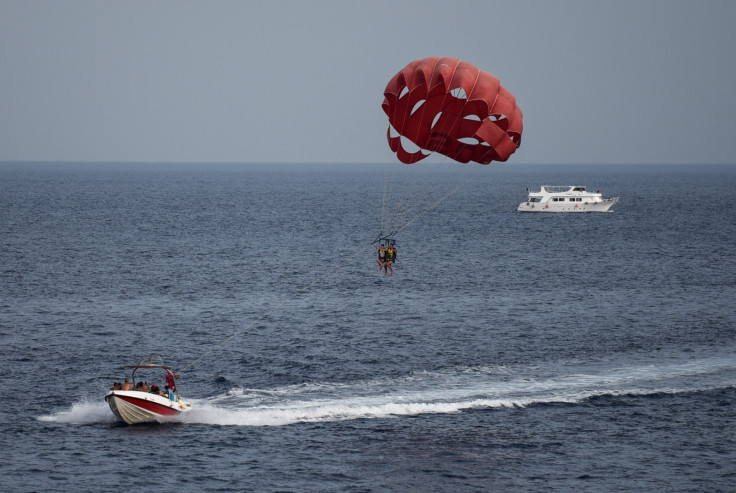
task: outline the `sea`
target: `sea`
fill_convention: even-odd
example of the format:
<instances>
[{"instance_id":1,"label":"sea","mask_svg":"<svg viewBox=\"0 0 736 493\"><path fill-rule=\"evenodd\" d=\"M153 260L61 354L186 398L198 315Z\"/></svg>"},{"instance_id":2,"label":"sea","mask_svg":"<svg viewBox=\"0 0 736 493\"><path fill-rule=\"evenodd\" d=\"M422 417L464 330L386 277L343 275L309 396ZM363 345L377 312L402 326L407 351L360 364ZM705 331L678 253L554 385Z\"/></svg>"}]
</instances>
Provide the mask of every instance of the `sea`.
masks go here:
<instances>
[{"instance_id":1,"label":"sea","mask_svg":"<svg viewBox=\"0 0 736 493\"><path fill-rule=\"evenodd\" d=\"M394 231L380 230L389 174L384 164L52 163L3 162L0 171L0 490L11 492L175 491L180 492L509 492L590 491L734 492L736 483L736 165L474 165L474 177L446 195L443 178L415 175L424 196L438 196L396 235L398 255L394 276L377 271L375 240ZM180 375L177 388L193 410L165 422L133 426L118 423L103 399L111 385L130 375L125 367L148 354L157 354ZM541 185L583 185L621 199L609 213L589 214L522 214L515 207Z\"/></svg>"}]
</instances>

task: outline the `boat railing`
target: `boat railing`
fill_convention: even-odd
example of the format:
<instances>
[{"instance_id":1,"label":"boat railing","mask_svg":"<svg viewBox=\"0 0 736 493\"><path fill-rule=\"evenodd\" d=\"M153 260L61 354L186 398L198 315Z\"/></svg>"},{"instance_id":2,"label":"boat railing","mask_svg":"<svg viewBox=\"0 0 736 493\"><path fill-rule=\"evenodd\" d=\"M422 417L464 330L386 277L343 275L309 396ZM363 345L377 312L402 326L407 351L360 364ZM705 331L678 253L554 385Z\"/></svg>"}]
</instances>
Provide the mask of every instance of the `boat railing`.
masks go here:
<instances>
[{"instance_id":1,"label":"boat railing","mask_svg":"<svg viewBox=\"0 0 736 493\"><path fill-rule=\"evenodd\" d=\"M542 189L548 193L557 193L564 192L568 191L574 187L572 186L554 186L544 185L543 184Z\"/></svg>"}]
</instances>

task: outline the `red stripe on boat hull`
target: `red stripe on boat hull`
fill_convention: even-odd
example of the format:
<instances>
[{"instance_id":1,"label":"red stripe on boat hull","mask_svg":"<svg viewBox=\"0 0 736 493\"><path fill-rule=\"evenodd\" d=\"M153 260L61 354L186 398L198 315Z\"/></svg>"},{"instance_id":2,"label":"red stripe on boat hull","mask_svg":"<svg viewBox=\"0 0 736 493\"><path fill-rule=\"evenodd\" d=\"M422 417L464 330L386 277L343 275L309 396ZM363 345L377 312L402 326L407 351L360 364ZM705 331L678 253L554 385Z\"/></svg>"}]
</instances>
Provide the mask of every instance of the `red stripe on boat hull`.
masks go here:
<instances>
[{"instance_id":1,"label":"red stripe on boat hull","mask_svg":"<svg viewBox=\"0 0 736 493\"><path fill-rule=\"evenodd\" d=\"M130 403L138 407L159 415L166 416L176 415L180 413L180 411L157 403L142 399L121 395L116 395L115 397Z\"/></svg>"}]
</instances>

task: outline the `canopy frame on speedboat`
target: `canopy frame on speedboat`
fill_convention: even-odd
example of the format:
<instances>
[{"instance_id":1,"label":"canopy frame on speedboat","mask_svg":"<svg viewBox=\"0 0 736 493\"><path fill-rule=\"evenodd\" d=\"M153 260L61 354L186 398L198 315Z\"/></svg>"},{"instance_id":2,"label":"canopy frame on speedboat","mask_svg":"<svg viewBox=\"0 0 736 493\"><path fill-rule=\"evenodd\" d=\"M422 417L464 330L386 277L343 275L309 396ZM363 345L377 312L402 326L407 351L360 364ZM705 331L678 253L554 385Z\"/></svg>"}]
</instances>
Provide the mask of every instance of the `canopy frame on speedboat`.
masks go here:
<instances>
[{"instance_id":1,"label":"canopy frame on speedboat","mask_svg":"<svg viewBox=\"0 0 736 493\"><path fill-rule=\"evenodd\" d=\"M131 382L134 386L136 380L135 379L136 372L140 369L162 369L173 376L175 376L171 367L163 364L163 360L161 356L157 354L148 354L136 364L132 365L125 365L123 368L132 369ZM178 387L174 386L173 390L178 400L180 400L180 396L178 391Z\"/></svg>"}]
</instances>

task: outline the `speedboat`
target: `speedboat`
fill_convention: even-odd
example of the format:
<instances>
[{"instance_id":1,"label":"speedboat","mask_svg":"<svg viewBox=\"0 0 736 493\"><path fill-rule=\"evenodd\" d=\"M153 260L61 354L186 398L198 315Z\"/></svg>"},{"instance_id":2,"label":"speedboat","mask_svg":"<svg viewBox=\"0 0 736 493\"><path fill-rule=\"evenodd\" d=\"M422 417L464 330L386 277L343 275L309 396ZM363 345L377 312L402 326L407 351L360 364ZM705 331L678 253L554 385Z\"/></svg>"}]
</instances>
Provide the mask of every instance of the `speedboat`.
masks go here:
<instances>
[{"instance_id":1,"label":"speedboat","mask_svg":"<svg viewBox=\"0 0 736 493\"><path fill-rule=\"evenodd\" d=\"M105 399L116 418L128 424L134 424L150 422L161 422L188 411L191 409L191 405L182 401L174 380L178 376L173 373L171 367L163 365L163 361L159 355L152 354L143 358L139 363L124 367L132 370L131 378L123 384L116 383L105 397ZM163 392L157 385L149 386L141 381L138 386L133 386L138 370L163 370L168 384Z\"/></svg>"},{"instance_id":2,"label":"speedboat","mask_svg":"<svg viewBox=\"0 0 736 493\"><path fill-rule=\"evenodd\" d=\"M556 186L542 185L539 192L527 188L529 198L518 206L517 211L522 212L608 212L611 207L619 201L619 197L604 198L599 190L595 192L588 192L584 186Z\"/></svg>"}]
</instances>

